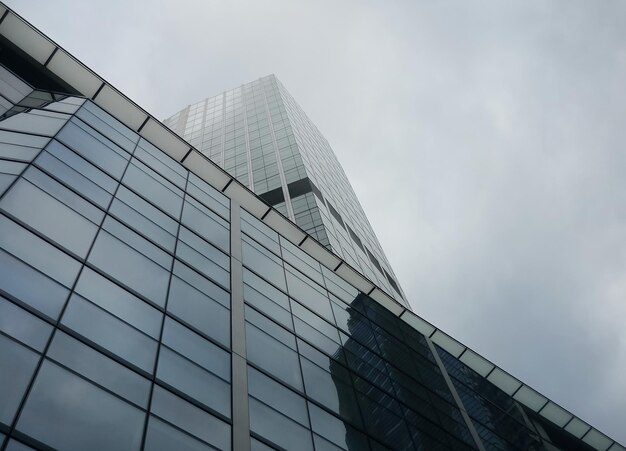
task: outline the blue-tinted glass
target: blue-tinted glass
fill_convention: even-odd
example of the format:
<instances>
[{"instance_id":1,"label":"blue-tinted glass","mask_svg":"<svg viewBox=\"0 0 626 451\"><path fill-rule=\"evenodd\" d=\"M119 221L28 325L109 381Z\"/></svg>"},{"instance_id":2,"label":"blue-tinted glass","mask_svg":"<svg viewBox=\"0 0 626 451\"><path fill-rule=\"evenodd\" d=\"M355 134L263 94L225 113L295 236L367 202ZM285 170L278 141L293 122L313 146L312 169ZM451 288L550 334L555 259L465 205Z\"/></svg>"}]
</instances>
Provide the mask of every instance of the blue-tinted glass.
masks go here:
<instances>
[{"instance_id":1,"label":"blue-tinted glass","mask_svg":"<svg viewBox=\"0 0 626 451\"><path fill-rule=\"evenodd\" d=\"M334 319L328 296L324 289L321 288L305 276L288 266L286 272L288 289L290 296L294 298L311 310L331 322L334 322Z\"/></svg>"},{"instance_id":2,"label":"blue-tinted glass","mask_svg":"<svg viewBox=\"0 0 626 451\"><path fill-rule=\"evenodd\" d=\"M326 411L311 403L308 403L309 411L311 420L312 430L321 436L330 441L342 449L352 451L366 450L369 449L366 436L357 431L349 425ZM321 447L321 449L333 449L332 447L328 447L327 444L320 441L315 437L316 450Z\"/></svg>"},{"instance_id":3,"label":"blue-tinted glass","mask_svg":"<svg viewBox=\"0 0 626 451\"><path fill-rule=\"evenodd\" d=\"M41 352L45 346L52 330L52 326L2 297L0 297L0 331L12 336L27 345Z\"/></svg>"},{"instance_id":4,"label":"blue-tinted glass","mask_svg":"<svg viewBox=\"0 0 626 451\"><path fill-rule=\"evenodd\" d=\"M158 174L137 160L133 160L124 174L123 183L156 205L174 218L179 218L182 204L182 190L174 185Z\"/></svg>"},{"instance_id":5,"label":"blue-tinted glass","mask_svg":"<svg viewBox=\"0 0 626 451\"><path fill-rule=\"evenodd\" d=\"M249 394L276 410L290 418L308 427L309 422L307 412L305 400L301 396L252 367L248 367L248 390Z\"/></svg>"},{"instance_id":6,"label":"blue-tinted glass","mask_svg":"<svg viewBox=\"0 0 626 451\"><path fill-rule=\"evenodd\" d=\"M261 244L275 253L279 255L281 251L280 248L278 234L263 223L244 210L241 210L241 230Z\"/></svg>"},{"instance_id":7,"label":"blue-tinted glass","mask_svg":"<svg viewBox=\"0 0 626 451\"><path fill-rule=\"evenodd\" d=\"M141 139L137 148L135 151L134 156L153 169L162 175L181 189L185 189L187 174L187 170L179 163L174 160L145 140Z\"/></svg>"},{"instance_id":8,"label":"blue-tinted glass","mask_svg":"<svg viewBox=\"0 0 626 451\"><path fill-rule=\"evenodd\" d=\"M227 381L230 381L230 355L225 351L171 318L167 317L165 322L162 341L165 345Z\"/></svg>"},{"instance_id":9,"label":"blue-tinted glass","mask_svg":"<svg viewBox=\"0 0 626 451\"><path fill-rule=\"evenodd\" d=\"M228 198L209 185L203 180L194 174L190 172L189 183L187 187L187 192L195 198L219 214L226 219L229 219L230 215L230 202Z\"/></svg>"},{"instance_id":10,"label":"blue-tinted glass","mask_svg":"<svg viewBox=\"0 0 626 451\"><path fill-rule=\"evenodd\" d=\"M0 267L3 269L0 272L0 288L6 292L43 313L51 318L56 319L60 313L69 292L70 291L58 283L30 267L4 251L0 250Z\"/></svg>"},{"instance_id":11,"label":"blue-tinted glass","mask_svg":"<svg viewBox=\"0 0 626 451\"><path fill-rule=\"evenodd\" d=\"M93 103L89 101L85 103L83 107L79 109L76 115L82 119L94 128L109 138L127 151L132 152L139 137L133 132Z\"/></svg>"},{"instance_id":12,"label":"blue-tinted glass","mask_svg":"<svg viewBox=\"0 0 626 451\"><path fill-rule=\"evenodd\" d=\"M247 355L249 361L257 365L288 384L298 389L302 389L302 381L293 336L283 329L280 329L277 325L270 329L269 320L262 322L256 320L258 327L250 323L246 323L246 333ZM247 309L246 313L247 318L252 311Z\"/></svg>"},{"instance_id":13,"label":"blue-tinted glass","mask_svg":"<svg viewBox=\"0 0 626 451\"><path fill-rule=\"evenodd\" d=\"M152 412L167 421L222 450L231 450L231 429L229 425L215 417L166 390L155 385L152 400Z\"/></svg>"},{"instance_id":14,"label":"blue-tinted glass","mask_svg":"<svg viewBox=\"0 0 626 451\"><path fill-rule=\"evenodd\" d=\"M32 376L39 359L39 355L14 341L0 334L0 418L0 422L10 425Z\"/></svg>"},{"instance_id":15,"label":"blue-tinted glass","mask_svg":"<svg viewBox=\"0 0 626 451\"><path fill-rule=\"evenodd\" d=\"M158 340L162 319L162 313L157 310L130 293L89 268L84 268L78 280L75 291L95 304L154 338Z\"/></svg>"},{"instance_id":16,"label":"blue-tinted glass","mask_svg":"<svg viewBox=\"0 0 626 451\"><path fill-rule=\"evenodd\" d=\"M281 237L282 253L284 260L319 284L324 286L324 280L321 271L321 266L318 262L292 243Z\"/></svg>"},{"instance_id":17,"label":"blue-tinted glass","mask_svg":"<svg viewBox=\"0 0 626 451\"><path fill-rule=\"evenodd\" d=\"M157 378L166 384L182 392L226 417L230 417L230 385L224 381L187 359L165 347L161 347L157 372Z\"/></svg>"},{"instance_id":18,"label":"blue-tinted glass","mask_svg":"<svg viewBox=\"0 0 626 451\"><path fill-rule=\"evenodd\" d=\"M35 451L35 449L15 440L10 440L6 448L6 451Z\"/></svg>"},{"instance_id":19,"label":"blue-tinted glass","mask_svg":"<svg viewBox=\"0 0 626 451\"><path fill-rule=\"evenodd\" d=\"M57 138L73 150L109 174L118 179L121 177L127 165L128 154L120 148L86 125L76 120L72 120L58 133Z\"/></svg>"},{"instance_id":20,"label":"blue-tinted glass","mask_svg":"<svg viewBox=\"0 0 626 451\"><path fill-rule=\"evenodd\" d=\"M77 340L62 332L57 332L51 344L47 356L90 379L102 386L145 408L148 401L150 385L148 380Z\"/></svg>"},{"instance_id":21,"label":"blue-tinted glass","mask_svg":"<svg viewBox=\"0 0 626 451\"><path fill-rule=\"evenodd\" d=\"M333 355L340 352L341 343L337 329L333 326L294 301L291 301L295 330L297 334L328 354Z\"/></svg>"},{"instance_id":22,"label":"blue-tinted glass","mask_svg":"<svg viewBox=\"0 0 626 451\"><path fill-rule=\"evenodd\" d=\"M0 208L42 233L52 240L84 259L97 232L98 226L61 202L22 178L12 188L3 199L0 204Z\"/></svg>"},{"instance_id":23,"label":"blue-tinted glass","mask_svg":"<svg viewBox=\"0 0 626 451\"><path fill-rule=\"evenodd\" d=\"M230 275L229 273L230 261L229 257L195 234L182 226L179 233L179 240L176 249L176 255L199 271L218 283L225 287L230 287Z\"/></svg>"},{"instance_id":24,"label":"blue-tinted glass","mask_svg":"<svg viewBox=\"0 0 626 451\"><path fill-rule=\"evenodd\" d=\"M279 413L273 409L251 397L249 400L250 422L250 430L269 440L284 449L291 450L313 450L313 445L310 430Z\"/></svg>"},{"instance_id":25,"label":"blue-tinted glass","mask_svg":"<svg viewBox=\"0 0 626 451\"><path fill-rule=\"evenodd\" d=\"M153 241L171 251L174 250L178 226L177 222L123 186L121 186L109 210L114 215L121 219L124 223L130 226Z\"/></svg>"},{"instance_id":26,"label":"blue-tinted glass","mask_svg":"<svg viewBox=\"0 0 626 451\"><path fill-rule=\"evenodd\" d=\"M53 140L47 147L45 151L36 159L35 164L76 190L83 196L91 200L103 208L107 207L111 197L117 185L117 181L58 142Z\"/></svg>"},{"instance_id":27,"label":"blue-tinted glass","mask_svg":"<svg viewBox=\"0 0 626 451\"><path fill-rule=\"evenodd\" d=\"M80 268L80 263L12 221L4 216L0 215L0 247L13 254L17 257L55 279L68 287L72 285L77 275Z\"/></svg>"},{"instance_id":28,"label":"blue-tinted glass","mask_svg":"<svg viewBox=\"0 0 626 451\"><path fill-rule=\"evenodd\" d=\"M159 305L164 306L169 276L168 271L139 252L112 235L102 230L99 234L94 244L88 260L95 265L106 272L125 285ZM150 246L156 251L154 247L146 241L145 245Z\"/></svg>"},{"instance_id":29,"label":"blue-tinted glass","mask_svg":"<svg viewBox=\"0 0 626 451\"><path fill-rule=\"evenodd\" d=\"M17 424L17 429L54 448L72 451L138 450L141 442L145 414L136 408L49 361L44 361Z\"/></svg>"},{"instance_id":30,"label":"blue-tinted glass","mask_svg":"<svg viewBox=\"0 0 626 451\"><path fill-rule=\"evenodd\" d=\"M91 303L76 295L73 295L63 316L62 323L68 326L89 340L99 345L149 373L153 371L157 342Z\"/></svg>"},{"instance_id":31,"label":"blue-tinted glass","mask_svg":"<svg viewBox=\"0 0 626 451\"><path fill-rule=\"evenodd\" d=\"M230 342L230 311L226 306L230 306L230 297L228 293L182 264L176 262L174 269L174 275L171 280L170 291L167 309L171 313L201 332L228 346Z\"/></svg>"},{"instance_id":32,"label":"blue-tinted glass","mask_svg":"<svg viewBox=\"0 0 626 451\"><path fill-rule=\"evenodd\" d=\"M27 170L24 175L25 178L48 194L54 197L94 223L99 224L102 220L104 213L89 202L79 195L68 189L65 186L32 165ZM108 206L110 195L102 207ZM83 191L78 191L83 195L86 193Z\"/></svg>"},{"instance_id":33,"label":"blue-tinted glass","mask_svg":"<svg viewBox=\"0 0 626 451\"><path fill-rule=\"evenodd\" d=\"M281 289L286 290L285 276L281 260L276 256L249 238L243 236L242 243L242 255L244 264L258 274Z\"/></svg>"},{"instance_id":34,"label":"blue-tinted glass","mask_svg":"<svg viewBox=\"0 0 626 451\"><path fill-rule=\"evenodd\" d=\"M210 451L215 449L211 447L183 432L152 416L149 419L145 446L144 451L172 451L176 450L195 451Z\"/></svg>"},{"instance_id":35,"label":"blue-tinted glass","mask_svg":"<svg viewBox=\"0 0 626 451\"><path fill-rule=\"evenodd\" d=\"M204 238L224 251L228 253L230 244L230 236L228 227L228 223L203 205L191 198L185 200L181 222L196 233Z\"/></svg>"},{"instance_id":36,"label":"blue-tinted glass","mask_svg":"<svg viewBox=\"0 0 626 451\"><path fill-rule=\"evenodd\" d=\"M264 280L245 268L243 269L244 290L244 299L248 304L253 306L260 311L288 329L293 330L292 319L290 311L289 301L286 295L272 286Z\"/></svg>"}]
</instances>

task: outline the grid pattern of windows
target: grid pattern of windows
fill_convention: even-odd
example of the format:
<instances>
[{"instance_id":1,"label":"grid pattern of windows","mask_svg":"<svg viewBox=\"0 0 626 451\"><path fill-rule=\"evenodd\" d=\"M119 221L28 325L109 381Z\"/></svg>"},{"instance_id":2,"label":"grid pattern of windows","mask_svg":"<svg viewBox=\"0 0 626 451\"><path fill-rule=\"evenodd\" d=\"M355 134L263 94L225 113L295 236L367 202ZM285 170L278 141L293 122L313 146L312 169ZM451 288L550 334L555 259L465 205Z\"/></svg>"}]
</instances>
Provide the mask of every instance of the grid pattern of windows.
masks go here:
<instances>
[{"instance_id":1,"label":"grid pattern of windows","mask_svg":"<svg viewBox=\"0 0 626 451\"><path fill-rule=\"evenodd\" d=\"M584 450L592 449L496 387L424 335L279 234L88 100L35 91L35 97L24 91L30 106L14 109L16 100L7 101L7 113L0 120L0 431L0 451L37 450L300 450ZM308 203L322 198L297 181L289 185L301 221L316 222ZM346 247L357 233L350 228L332 237ZM349 251L346 257L357 265L363 256Z\"/></svg>"},{"instance_id":2,"label":"grid pattern of windows","mask_svg":"<svg viewBox=\"0 0 626 451\"><path fill-rule=\"evenodd\" d=\"M404 305L403 295L379 243L335 155L327 142L275 76L271 75L189 106L163 122L259 195L271 194L266 200L309 234L373 280ZM302 193L293 197L288 187L299 182L306 182L309 194L316 191L315 196ZM280 199L280 203L271 202L270 199Z\"/></svg>"}]
</instances>

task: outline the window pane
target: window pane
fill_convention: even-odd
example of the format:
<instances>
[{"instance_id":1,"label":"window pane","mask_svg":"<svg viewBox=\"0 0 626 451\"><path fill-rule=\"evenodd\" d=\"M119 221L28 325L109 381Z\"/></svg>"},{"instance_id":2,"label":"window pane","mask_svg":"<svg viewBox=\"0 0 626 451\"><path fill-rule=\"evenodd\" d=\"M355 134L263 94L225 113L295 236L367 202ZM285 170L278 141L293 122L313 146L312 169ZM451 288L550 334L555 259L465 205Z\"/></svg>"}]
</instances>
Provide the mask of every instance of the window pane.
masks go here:
<instances>
[{"instance_id":1,"label":"window pane","mask_svg":"<svg viewBox=\"0 0 626 451\"><path fill-rule=\"evenodd\" d=\"M0 422L10 425L32 376L39 359L39 355L14 341L2 335L0 335L0 380Z\"/></svg>"},{"instance_id":2,"label":"window pane","mask_svg":"<svg viewBox=\"0 0 626 451\"><path fill-rule=\"evenodd\" d=\"M162 317L162 313L122 288L92 270L85 267L76 285L75 291L87 299L121 319L127 322L156 339L158 339L161 326Z\"/></svg>"},{"instance_id":3,"label":"window pane","mask_svg":"<svg viewBox=\"0 0 626 451\"><path fill-rule=\"evenodd\" d=\"M62 323L68 326L86 338L108 350L149 373L153 372L157 343L149 337L119 320L98 307L77 295L73 295L63 316Z\"/></svg>"},{"instance_id":4,"label":"window pane","mask_svg":"<svg viewBox=\"0 0 626 451\"><path fill-rule=\"evenodd\" d=\"M148 401L150 385L149 381L141 376L66 334L59 331L55 335L47 356L70 368L106 388L145 408Z\"/></svg>"},{"instance_id":5,"label":"window pane","mask_svg":"<svg viewBox=\"0 0 626 451\"><path fill-rule=\"evenodd\" d=\"M179 218L182 204L182 191L174 185L150 169L138 160L134 159L124 174L123 183L162 209L174 218Z\"/></svg>"},{"instance_id":6,"label":"window pane","mask_svg":"<svg viewBox=\"0 0 626 451\"><path fill-rule=\"evenodd\" d=\"M163 334L163 343L172 349L227 381L230 381L230 354L171 318L166 317Z\"/></svg>"},{"instance_id":7,"label":"window pane","mask_svg":"<svg viewBox=\"0 0 626 451\"><path fill-rule=\"evenodd\" d=\"M285 449L294 450L313 450L312 440L310 431L301 425L282 415L260 402L253 398L249 398L250 422L250 430L260 435Z\"/></svg>"},{"instance_id":8,"label":"window pane","mask_svg":"<svg viewBox=\"0 0 626 451\"><path fill-rule=\"evenodd\" d=\"M140 446L144 422L144 413L116 397L100 389L81 378L45 360L18 421L17 429L55 448L72 451L138 450Z\"/></svg>"},{"instance_id":9,"label":"window pane","mask_svg":"<svg viewBox=\"0 0 626 451\"><path fill-rule=\"evenodd\" d=\"M169 273L164 268L157 264L109 233L102 230L98 236L89 257L90 261L125 285L159 305L164 306L169 277ZM154 246L146 242L146 246Z\"/></svg>"},{"instance_id":10,"label":"window pane","mask_svg":"<svg viewBox=\"0 0 626 451\"><path fill-rule=\"evenodd\" d=\"M231 450L231 433L230 426L224 422L166 390L156 385L154 389L152 403L152 412L157 415L184 430L211 444L221 450Z\"/></svg>"},{"instance_id":11,"label":"window pane","mask_svg":"<svg viewBox=\"0 0 626 451\"><path fill-rule=\"evenodd\" d=\"M317 314L334 323L334 319L328 296L325 290L320 287L305 276L295 270L288 267L286 273L289 294L305 306Z\"/></svg>"},{"instance_id":12,"label":"window pane","mask_svg":"<svg viewBox=\"0 0 626 451\"><path fill-rule=\"evenodd\" d=\"M110 141L105 138L86 125L76 120L72 120L63 128L56 138L106 172L118 179L121 177L126 167L129 155Z\"/></svg>"},{"instance_id":13,"label":"window pane","mask_svg":"<svg viewBox=\"0 0 626 451\"><path fill-rule=\"evenodd\" d=\"M190 361L165 347L160 348L157 376L159 380L190 396L203 404L227 417L230 417L230 385L219 378Z\"/></svg>"},{"instance_id":14,"label":"window pane","mask_svg":"<svg viewBox=\"0 0 626 451\"><path fill-rule=\"evenodd\" d=\"M20 261L6 252L0 250L0 267L3 269L0 272L0 288L6 292L38 310L53 319L57 319L60 312L69 292L66 288Z\"/></svg>"},{"instance_id":15,"label":"window pane","mask_svg":"<svg viewBox=\"0 0 626 451\"><path fill-rule=\"evenodd\" d=\"M36 268L52 277L68 287L72 285L77 275L80 268L80 263L12 221L4 216L0 215L0 247L12 253L17 257Z\"/></svg>"},{"instance_id":16,"label":"window pane","mask_svg":"<svg viewBox=\"0 0 626 451\"><path fill-rule=\"evenodd\" d=\"M269 406L303 425L307 426L309 422L305 399L294 392L261 372L251 367L248 367L248 391L250 395L256 398Z\"/></svg>"},{"instance_id":17,"label":"window pane","mask_svg":"<svg viewBox=\"0 0 626 451\"><path fill-rule=\"evenodd\" d=\"M182 226L179 233L179 240L176 250L176 254L180 259L184 260L196 269L220 284L225 287L230 287L230 273L229 275L230 260L228 256L195 234Z\"/></svg>"},{"instance_id":18,"label":"window pane","mask_svg":"<svg viewBox=\"0 0 626 451\"><path fill-rule=\"evenodd\" d=\"M45 235L54 241L80 257L85 257L98 229L96 225L61 202L22 178L17 182L0 203L1 208Z\"/></svg>"},{"instance_id":19,"label":"window pane","mask_svg":"<svg viewBox=\"0 0 626 451\"><path fill-rule=\"evenodd\" d=\"M69 149L58 142L53 140L47 147L45 152L40 155L35 162L37 166L43 169L76 190L82 195L98 204L101 208L106 208L117 185L117 181L79 156Z\"/></svg>"},{"instance_id":20,"label":"window pane","mask_svg":"<svg viewBox=\"0 0 626 451\"><path fill-rule=\"evenodd\" d=\"M276 256L255 242L244 235L242 239L242 255L244 264L258 274L281 289L286 290L285 276L281 260Z\"/></svg>"},{"instance_id":21,"label":"window pane","mask_svg":"<svg viewBox=\"0 0 626 451\"><path fill-rule=\"evenodd\" d=\"M229 252L230 243L229 224L217 215L192 198L188 198L185 202L182 217L182 223L195 232L224 251Z\"/></svg>"},{"instance_id":22,"label":"window pane","mask_svg":"<svg viewBox=\"0 0 626 451\"><path fill-rule=\"evenodd\" d=\"M193 327L224 344L228 346L230 342L230 311L224 305L230 305L230 295L220 288L183 265L176 262L174 273L171 283L168 304L168 311Z\"/></svg>"},{"instance_id":23,"label":"window pane","mask_svg":"<svg viewBox=\"0 0 626 451\"><path fill-rule=\"evenodd\" d=\"M52 326L2 297L0 297L0 330L41 352L45 346L52 330Z\"/></svg>"},{"instance_id":24,"label":"window pane","mask_svg":"<svg viewBox=\"0 0 626 451\"><path fill-rule=\"evenodd\" d=\"M156 418L152 416L149 419L145 447L145 451L173 451L177 450L192 451L210 451L215 449L210 447L202 442Z\"/></svg>"}]
</instances>

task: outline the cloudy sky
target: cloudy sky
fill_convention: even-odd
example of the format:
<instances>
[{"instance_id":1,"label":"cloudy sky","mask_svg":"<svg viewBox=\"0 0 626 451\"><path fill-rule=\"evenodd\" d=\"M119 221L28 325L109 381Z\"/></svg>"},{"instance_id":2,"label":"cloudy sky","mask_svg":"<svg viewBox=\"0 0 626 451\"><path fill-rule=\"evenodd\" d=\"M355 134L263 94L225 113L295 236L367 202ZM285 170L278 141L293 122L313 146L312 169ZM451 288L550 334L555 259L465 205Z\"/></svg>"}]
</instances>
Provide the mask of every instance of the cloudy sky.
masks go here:
<instances>
[{"instance_id":1,"label":"cloudy sky","mask_svg":"<svg viewBox=\"0 0 626 451\"><path fill-rule=\"evenodd\" d=\"M331 142L416 312L613 437L626 443L626 159L626 3L622 1L531 0L507 1L287 1L105 1L101 2L12 0L10 6L154 115L165 118L192 102L274 72Z\"/></svg>"}]
</instances>

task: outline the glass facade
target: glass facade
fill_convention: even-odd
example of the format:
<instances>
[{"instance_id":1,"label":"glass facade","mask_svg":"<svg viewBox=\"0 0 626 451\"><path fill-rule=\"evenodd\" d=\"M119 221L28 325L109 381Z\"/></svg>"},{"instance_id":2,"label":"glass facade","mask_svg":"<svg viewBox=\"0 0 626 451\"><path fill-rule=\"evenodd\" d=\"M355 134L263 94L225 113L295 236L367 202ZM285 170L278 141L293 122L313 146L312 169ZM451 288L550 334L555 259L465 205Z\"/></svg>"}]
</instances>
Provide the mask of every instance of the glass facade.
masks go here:
<instances>
[{"instance_id":1,"label":"glass facade","mask_svg":"<svg viewBox=\"0 0 626 451\"><path fill-rule=\"evenodd\" d=\"M309 234L384 289L406 307L409 306L384 253L340 164L327 141L274 74L270 75L189 106L164 121L164 123Z\"/></svg>"},{"instance_id":2,"label":"glass facade","mask_svg":"<svg viewBox=\"0 0 626 451\"><path fill-rule=\"evenodd\" d=\"M425 332L417 316L394 303L383 305L372 290L365 290L323 258L317 259L281 231L229 194L212 186L210 178L189 169L153 143L90 100L62 84L25 55L16 52L0 60L0 434L0 451L33 450L279 450L455 450L621 450L625 449L492 365L484 372L484 360L466 348L460 351L436 329Z\"/></svg>"}]
</instances>

